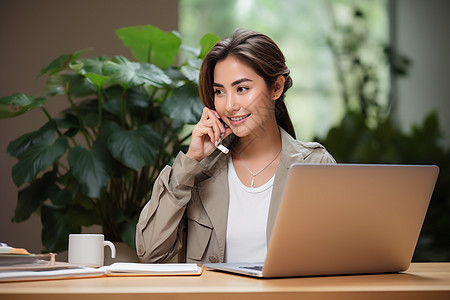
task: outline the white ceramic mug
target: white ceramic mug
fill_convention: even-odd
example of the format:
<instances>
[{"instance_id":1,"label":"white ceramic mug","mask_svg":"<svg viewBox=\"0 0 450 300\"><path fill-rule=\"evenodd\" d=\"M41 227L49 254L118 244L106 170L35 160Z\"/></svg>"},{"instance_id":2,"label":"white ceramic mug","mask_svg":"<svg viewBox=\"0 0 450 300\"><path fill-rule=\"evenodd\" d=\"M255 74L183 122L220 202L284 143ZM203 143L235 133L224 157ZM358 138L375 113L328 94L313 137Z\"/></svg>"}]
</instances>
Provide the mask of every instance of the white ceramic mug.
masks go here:
<instances>
[{"instance_id":1,"label":"white ceramic mug","mask_svg":"<svg viewBox=\"0 0 450 300\"><path fill-rule=\"evenodd\" d=\"M114 259L116 255L116 250L114 245L109 241L104 241L104 234L69 234L68 258L68 262L73 264L77 264L92 267L99 267L104 265L104 247L109 246L111 250L111 255Z\"/></svg>"}]
</instances>

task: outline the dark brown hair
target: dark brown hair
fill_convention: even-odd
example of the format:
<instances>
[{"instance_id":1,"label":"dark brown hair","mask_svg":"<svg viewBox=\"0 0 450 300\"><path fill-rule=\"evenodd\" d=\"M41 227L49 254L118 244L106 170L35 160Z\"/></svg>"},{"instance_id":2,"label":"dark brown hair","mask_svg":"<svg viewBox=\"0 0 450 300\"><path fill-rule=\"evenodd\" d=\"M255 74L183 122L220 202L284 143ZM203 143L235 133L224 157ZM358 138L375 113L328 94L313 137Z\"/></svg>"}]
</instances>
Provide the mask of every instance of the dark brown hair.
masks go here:
<instances>
[{"instance_id":1,"label":"dark brown hair","mask_svg":"<svg viewBox=\"0 0 450 300\"><path fill-rule=\"evenodd\" d=\"M260 76L265 80L267 86L271 89L276 80L280 75L284 76L285 80L283 91L279 98L275 102L275 115L277 124L289 133L292 137L296 137L295 132L284 101L285 93L292 85L292 80L290 76L290 70L287 68L284 55L272 39L265 35L254 31L243 29L236 29L230 37L219 41L205 57L200 70L199 83L199 92L202 103L208 108L215 109L214 104L214 91L213 87L214 77L214 69L217 63L225 59L229 56L233 56L249 66Z\"/></svg>"}]
</instances>

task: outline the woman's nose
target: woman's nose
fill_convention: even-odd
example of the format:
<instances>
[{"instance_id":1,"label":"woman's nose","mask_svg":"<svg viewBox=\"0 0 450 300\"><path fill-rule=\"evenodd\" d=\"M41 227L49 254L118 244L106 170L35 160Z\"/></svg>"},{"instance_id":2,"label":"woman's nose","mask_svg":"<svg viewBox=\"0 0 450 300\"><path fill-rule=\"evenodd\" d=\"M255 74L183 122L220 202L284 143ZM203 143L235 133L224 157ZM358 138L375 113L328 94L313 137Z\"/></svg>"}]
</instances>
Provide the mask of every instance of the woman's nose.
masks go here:
<instances>
[{"instance_id":1,"label":"woman's nose","mask_svg":"<svg viewBox=\"0 0 450 300\"><path fill-rule=\"evenodd\" d=\"M230 112L234 111L239 110L239 105L235 96L233 95L228 95L227 100L226 107L227 111L231 111Z\"/></svg>"}]
</instances>

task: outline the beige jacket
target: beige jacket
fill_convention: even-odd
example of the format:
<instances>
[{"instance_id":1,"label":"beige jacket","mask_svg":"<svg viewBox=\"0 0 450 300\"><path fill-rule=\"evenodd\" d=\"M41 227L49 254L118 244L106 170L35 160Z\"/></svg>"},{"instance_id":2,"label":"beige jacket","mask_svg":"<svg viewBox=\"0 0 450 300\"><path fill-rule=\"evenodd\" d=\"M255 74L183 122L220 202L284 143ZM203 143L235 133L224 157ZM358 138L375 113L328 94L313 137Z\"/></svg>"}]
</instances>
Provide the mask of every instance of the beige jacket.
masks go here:
<instances>
[{"instance_id":1,"label":"beige jacket","mask_svg":"<svg viewBox=\"0 0 450 300\"><path fill-rule=\"evenodd\" d=\"M172 167L166 166L161 172L154 185L151 198L142 211L136 229L136 243L138 256L142 262L167 262L182 249L186 261L198 263L215 263L224 261L229 194L227 174L227 162L230 154L226 155L216 149L211 155L200 162L194 161L180 152L174 162ZM333 157L318 143L306 143L295 140L286 132L280 128L282 143L281 158L275 176L269 211L267 226L267 240L269 241L280 203L281 196L289 167L294 163L335 163ZM229 144L236 138L233 134L225 139L224 144Z\"/></svg>"}]
</instances>

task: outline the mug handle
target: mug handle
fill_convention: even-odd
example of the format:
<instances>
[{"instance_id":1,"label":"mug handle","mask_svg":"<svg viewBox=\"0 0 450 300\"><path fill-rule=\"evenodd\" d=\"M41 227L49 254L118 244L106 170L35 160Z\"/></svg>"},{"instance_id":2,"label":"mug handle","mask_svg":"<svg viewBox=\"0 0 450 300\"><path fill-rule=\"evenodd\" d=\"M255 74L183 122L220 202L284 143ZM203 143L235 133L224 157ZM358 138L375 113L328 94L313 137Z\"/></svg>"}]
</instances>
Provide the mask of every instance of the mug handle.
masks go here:
<instances>
[{"instance_id":1,"label":"mug handle","mask_svg":"<svg viewBox=\"0 0 450 300\"><path fill-rule=\"evenodd\" d=\"M109 246L111 250L111 257L114 258L115 258L116 254L116 249L113 243L109 241L104 241L104 247L107 246Z\"/></svg>"}]
</instances>

